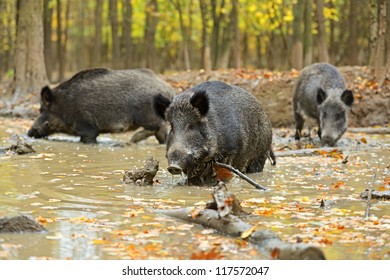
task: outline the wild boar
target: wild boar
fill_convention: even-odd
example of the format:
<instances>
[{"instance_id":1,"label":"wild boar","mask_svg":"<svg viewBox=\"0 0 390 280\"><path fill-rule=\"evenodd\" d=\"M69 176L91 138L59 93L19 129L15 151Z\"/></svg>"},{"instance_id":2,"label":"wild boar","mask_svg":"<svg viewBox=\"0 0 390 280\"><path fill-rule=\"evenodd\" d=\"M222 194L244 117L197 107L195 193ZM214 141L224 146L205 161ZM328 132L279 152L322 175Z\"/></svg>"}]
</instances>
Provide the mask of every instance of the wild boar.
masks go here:
<instances>
[{"instance_id":1,"label":"wild boar","mask_svg":"<svg viewBox=\"0 0 390 280\"><path fill-rule=\"evenodd\" d=\"M345 80L337 68L327 63L316 63L303 69L294 86L293 102L293 106L296 130L295 137L298 141L300 139L303 126L306 117L312 118L316 120L318 124L318 134L321 140L323 146L334 146L347 129L348 123L348 114L353 104L354 100L353 94L351 90L346 89Z\"/></svg>"},{"instance_id":2,"label":"wild boar","mask_svg":"<svg viewBox=\"0 0 390 280\"><path fill-rule=\"evenodd\" d=\"M141 127L146 129L135 134L132 138L131 142L137 142L154 134L160 143L165 143L167 134L166 123L155 114L152 105L153 96L160 94L168 99L172 99L175 91L167 84L158 78L152 71L145 69L119 70L111 70L103 68L83 70L71 78L52 89L45 85L41 92L41 101L40 114L28 132L28 136L38 138L46 137L54 133L64 133L81 137L82 143L96 143L97 136L101 133L111 133L131 131Z\"/></svg>"},{"instance_id":3,"label":"wild boar","mask_svg":"<svg viewBox=\"0 0 390 280\"><path fill-rule=\"evenodd\" d=\"M213 163L217 161L231 165L242 172L250 173L261 172L267 158L271 158L275 165L275 158L272 148L272 129L270 121L260 102L250 93L243 89L236 86L231 86L219 81L212 81L202 83L179 94L172 101L161 95L154 97L154 107L158 115L169 123L170 129L167 140L167 147L166 154L168 161L168 171L172 174L185 174L189 184L199 185L216 183Z\"/></svg>"}]
</instances>

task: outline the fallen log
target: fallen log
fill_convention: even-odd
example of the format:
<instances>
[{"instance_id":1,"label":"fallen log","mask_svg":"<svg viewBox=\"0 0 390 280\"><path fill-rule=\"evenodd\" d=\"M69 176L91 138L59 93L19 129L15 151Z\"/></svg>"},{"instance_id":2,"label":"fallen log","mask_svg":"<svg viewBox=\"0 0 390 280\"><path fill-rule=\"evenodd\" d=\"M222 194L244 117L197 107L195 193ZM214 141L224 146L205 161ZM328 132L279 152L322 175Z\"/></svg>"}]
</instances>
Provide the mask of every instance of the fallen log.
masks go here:
<instances>
[{"instance_id":1,"label":"fallen log","mask_svg":"<svg viewBox=\"0 0 390 280\"><path fill-rule=\"evenodd\" d=\"M175 218L189 222L199 224L203 226L217 230L223 234L242 238L247 240L255 246L270 259L292 259L296 260L315 259L325 259L324 253L318 248L314 246L301 243L285 243L275 234L269 230L258 230L253 226L245 222L238 217L244 213L240 205L239 201L234 194L228 191L226 185L221 181L214 190L212 195L213 201L207 204L205 209L193 208L185 208L170 210L157 210L157 212Z\"/></svg>"},{"instance_id":2,"label":"fallen log","mask_svg":"<svg viewBox=\"0 0 390 280\"><path fill-rule=\"evenodd\" d=\"M326 259L324 254L320 248L311 245L300 243L285 243L275 234L271 231L267 230L254 230L246 240L253 244L270 259L291 260L312 260L317 259L322 260ZM236 216L230 215L220 218L218 211L210 209L205 209L199 213L196 217L192 217L192 212L195 208L189 207L190 208L185 208L169 210L157 210L157 212L162 214L188 222L199 224L203 226L217 230L223 234L235 237L240 237L242 233L254 227L246 223Z\"/></svg>"},{"instance_id":3,"label":"fallen log","mask_svg":"<svg viewBox=\"0 0 390 280\"><path fill-rule=\"evenodd\" d=\"M335 150L335 148L333 147L325 147L321 148L301 149L295 150L283 151L279 151L275 152L275 156L278 157L297 157L302 156L300 157L310 156L319 155L322 153L329 153ZM338 153L343 151L337 148Z\"/></svg>"},{"instance_id":4,"label":"fallen log","mask_svg":"<svg viewBox=\"0 0 390 280\"><path fill-rule=\"evenodd\" d=\"M390 128L386 127L380 127L378 128L349 128L347 131L351 133L357 133L374 134L390 134Z\"/></svg>"}]
</instances>

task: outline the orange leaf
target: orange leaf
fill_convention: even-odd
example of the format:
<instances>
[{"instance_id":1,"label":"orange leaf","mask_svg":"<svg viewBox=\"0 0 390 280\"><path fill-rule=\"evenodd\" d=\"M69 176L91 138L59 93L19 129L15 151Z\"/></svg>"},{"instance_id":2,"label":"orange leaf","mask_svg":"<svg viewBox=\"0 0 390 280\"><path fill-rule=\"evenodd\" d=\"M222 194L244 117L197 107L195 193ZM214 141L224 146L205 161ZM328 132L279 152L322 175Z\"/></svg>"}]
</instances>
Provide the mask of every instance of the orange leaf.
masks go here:
<instances>
[{"instance_id":1,"label":"orange leaf","mask_svg":"<svg viewBox=\"0 0 390 280\"><path fill-rule=\"evenodd\" d=\"M192 260L208 260L223 259L224 256L219 252L219 249L217 252L217 248L214 248L210 250L212 251L206 252L202 251L198 253L192 253L191 257L189 258Z\"/></svg>"},{"instance_id":2,"label":"orange leaf","mask_svg":"<svg viewBox=\"0 0 390 280\"><path fill-rule=\"evenodd\" d=\"M331 187L334 189L341 189L339 188L345 185L345 182L338 182Z\"/></svg>"},{"instance_id":3,"label":"orange leaf","mask_svg":"<svg viewBox=\"0 0 390 280\"><path fill-rule=\"evenodd\" d=\"M362 139L361 137L361 142L364 142L362 143L367 144L367 139L363 137Z\"/></svg>"},{"instance_id":4,"label":"orange leaf","mask_svg":"<svg viewBox=\"0 0 390 280\"><path fill-rule=\"evenodd\" d=\"M214 168L216 173L216 177L217 181L227 182L232 179L233 175L228 169L219 166L215 166Z\"/></svg>"},{"instance_id":5,"label":"orange leaf","mask_svg":"<svg viewBox=\"0 0 390 280\"><path fill-rule=\"evenodd\" d=\"M280 249L277 247L276 247L272 250L271 254L271 258L274 259L278 259L280 254Z\"/></svg>"}]
</instances>

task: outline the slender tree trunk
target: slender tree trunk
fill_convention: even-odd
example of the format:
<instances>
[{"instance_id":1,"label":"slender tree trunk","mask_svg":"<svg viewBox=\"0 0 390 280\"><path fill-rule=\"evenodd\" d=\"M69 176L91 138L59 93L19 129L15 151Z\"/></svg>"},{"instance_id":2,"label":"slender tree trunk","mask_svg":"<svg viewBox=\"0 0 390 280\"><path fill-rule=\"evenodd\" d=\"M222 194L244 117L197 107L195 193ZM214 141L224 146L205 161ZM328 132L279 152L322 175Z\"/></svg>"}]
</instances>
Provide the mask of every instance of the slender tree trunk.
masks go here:
<instances>
[{"instance_id":1,"label":"slender tree trunk","mask_svg":"<svg viewBox=\"0 0 390 280\"><path fill-rule=\"evenodd\" d=\"M144 50L145 67L155 69L156 65L156 58L155 41L155 37L158 21L157 12L158 14L158 5L157 0L148 0L147 2L145 11L146 15L144 35L144 44L145 52Z\"/></svg>"},{"instance_id":2,"label":"slender tree trunk","mask_svg":"<svg viewBox=\"0 0 390 280\"><path fill-rule=\"evenodd\" d=\"M323 12L324 1L322 0L316 0L316 13L318 28L318 46L319 62L327 62L329 61L326 39L325 25Z\"/></svg>"},{"instance_id":3,"label":"slender tree trunk","mask_svg":"<svg viewBox=\"0 0 390 280\"><path fill-rule=\"evenodd\" d=\"M375 57L375 65L374 72L375 78L379 85L381 86L383 83L386 76L385 59L385 44L386 26L387 22L386 21L386 12L387 0L380 0L379 13L379 17L378 19L379 23L378 36L378 40L376 52Z\"/></svg>"},{"instance_id":4,"label":"slender tree trunk","mask_svg":"<svg viewBox=\"0 0 390 280\"><path fill-rule=\"evenodd\" d=\"M390 1L387 1L387 9L386 16L387 20L386 35L386 58L387 56L386 62L386 66L387 72L390 72Z\"/></svg>"},{"instance_id":5,"label":"slender tree trunk","mask_svg":"<svg viewBox=\"0 0 390 280\"><path fill-rule=\"evenodd\" d=\"M262 37L259 33L257 36L256 34L256 64L257 68L263 68L262 57Z\"/></svg>"},{"instance_id":6,"label":"slender tree trunk","mask_svg":"<svg viewBox=\"0 0 390 280\"><path fill-rule=\"evenodd\" d=\"M312 5L311 7L312 1L310 0L305 0L305 4L304 23L305 21L304 28L304 66L306 66L312 64L312 55L313 57L312 50L312 44L313 46L312 39L312 32L311 28L312 22Z\"/></svg>"},{"instance_id":7,"label":"slender tree trunk","mask_svg":"<svg viewBox=\"0 0 390 280\"><path fill-rule=\"evenodd\" d=\"M131 68L131 64L132 40L132 23L133 7L131 1L132 0L124 0L125 4L124 3L123 24L123 32L122 36L123 48L123 52L124 64L125 68Z\"/></svg>"},{"instance_id":8,"label":"slender tree trunk","mask_svg":"<svg viewBox=\"0 0 390 280\"><path fill-rule=\"evenodd\" d=\"M238 0L233 0L231 1L232 7L232 18L231 16L232 21L234 38L233 59L233 65L236 69L240 69L242 66L241 56L240 53L241 47L240 40L239 19L239 15Z\"/></svg>"},{"instance_id":9,"label":"slender tree trunk","mask_svg":"<svg viewBox=\"0 0 390 280\"><path fill-rule=\"evenodd\" d=\"M18 0L18 11L17 32L15 56L15 78L13 88L13 101L22 98L31 93L35 93L38 94L43 86L48 84L45 65L44 52L42 10L42 1Z\"/></svg>"},{"instance_id":10,"label":"slender tree trunk","mask_svg":"<svg viewBox=\"0 0 390 280\"><path fill-rule=\"evenodd\" d=\"M85 19L86 1L81 1L79 2L80 8L79 10L80 14L78 20L78 27L79 25L78 32L78 36L76 44L76 53L80 55L76 62L77 67L76 65L77 70L81 70L85 68L86 61L87 49L85 43Z\"/></svg>"},{"instance_id":11,"label":"slender tree trunk","mask_svg":"<svg viewBox=\"0 0 390 280\"><path fill-rule=\"evenodd\" d=\"M59 82L63 80L64 76L64 58L62 52L62 41L63 37L62 28L62 22L61 15L62 9L61 0L57 0L56 13L57 11L57 52L58 72L58 80Z\"/></svg>"},{"instance_id":12,"label":"slender tree trunk","mask_svg":"<svg viewBox=\"0 0 390 280\"><path fill-rule=\"evenodd\" d=\"M211 70L211 51L209 42L208 25L208 17L209 19L208 13L207 4L205 0L199 0L200 7L201 11L202 23L202 66L206 73L209 73Z\"/></svg>"},{"instance_id":13,"label":"slender tree trunk","mask_svg":"<svg viewBox=\"0 0 390 280\"><path fill-rule=\"evenodd\" d=\"M219 6L219 9L217 6L217 0L211 0L212 18L213 24L211 45L212 59L212 67L214 68L218 67L218 64L220 53L219 54L220 48L220 31L223 15L221 12L217 12L217 8L221 11L221 10L225 8L225 0L221 0L221 2Z\"/></svg>"},{"instance_id":14,"label":"slender tree trunk","mask_svg":"<svg viewBox=\"0 0 390 280\"><path fill-rule=\"evenodd\" d=\"M358 51L357 36L358 28L357 24L358 14L358 10L359 4L355 2L357 1L350 0L349 5L348 26L349 35L348 38L348 54L347 52L348 60L348 64L352 66L357 65L358 63Z\"/></svg>"},{"instance_id":15,"label":"slender tree trunk","mask_svg":"<svg viewBox=\"0 0 390 280\"><path fill-rule=\"evenodd\" d=\"M93 65L100 67L102 62L102 20L103 4L103 0L97 0L96 4L94 21L95 23L95 36L94 40L93 59Z\"/></svg>"},{"instance_id":16,"label":"slender tree trunk","mask_svg":"<svg viewBox=\"0 0 390 280\"><path fill-rule=\"evenodd\" d=\"M292 54L293 56L291 62L292 60L292 67L299 70L302 69L303 57L303 35L302 28L304 8L304 2L303 0L299 0L294 4L293 9L293 13L294 17L293 24L293 47Z\"/></svg>"},{"instance_id":17,"label":"slender tree trunk","mask_svg":"<svg viewBox=\"0 0 390 280\"><path fill-rule=\"evenodd\" d=\"M52 63L53 65L52 56L52 43L51 39L52 33L52 17L53 9L49 4L50 0L44 0L44 10L43 17L44 39L44 49L45 63L47 74L49 81L51 81L52 77Z\"/></svg>"},{"instance_id":18,"label":"slender tree trunk","mask_svg":"<svg viewBox=\"0 0 390 280\"><path fill-rule=\"evenodd\" d=\"M121 67L120 64L120 48L119 33L118 12L118 5L117 0L110 0L109 2L110 18L111 25L112 47L112 68L117 69Z\"/></svg>"},{"instance_id":19,"label":"slender tree trunk","mask_svg":"<svg viewBox=\"0 0 390 280\"><path fill-rule=\"evenodd\" d=\"M375 65L375 58L377 46L378 32L378 11L377 0L370 0L370 9L369 7L370 15L369 14L370 22L370 53L369 64L373 69Z\"/></svg>"}]
</instances>

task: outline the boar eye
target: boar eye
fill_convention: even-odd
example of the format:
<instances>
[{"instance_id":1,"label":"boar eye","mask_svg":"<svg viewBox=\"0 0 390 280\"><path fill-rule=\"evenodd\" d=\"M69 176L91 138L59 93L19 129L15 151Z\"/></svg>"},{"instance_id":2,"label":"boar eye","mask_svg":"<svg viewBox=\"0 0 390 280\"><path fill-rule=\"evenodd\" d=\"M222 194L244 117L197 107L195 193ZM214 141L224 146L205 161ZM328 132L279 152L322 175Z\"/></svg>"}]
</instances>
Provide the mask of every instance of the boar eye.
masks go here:
<instances>
[{"instance_id":1,"label":"boar eye","mask_svg":"<svg viewBox=\"0 0 390 280\"><path fill-rule=\"evenodd\" d=\"M193 130L194 129L194 125L192 124L188 124L187 127L188 130Z\"/></svg>"}]
</instances>

